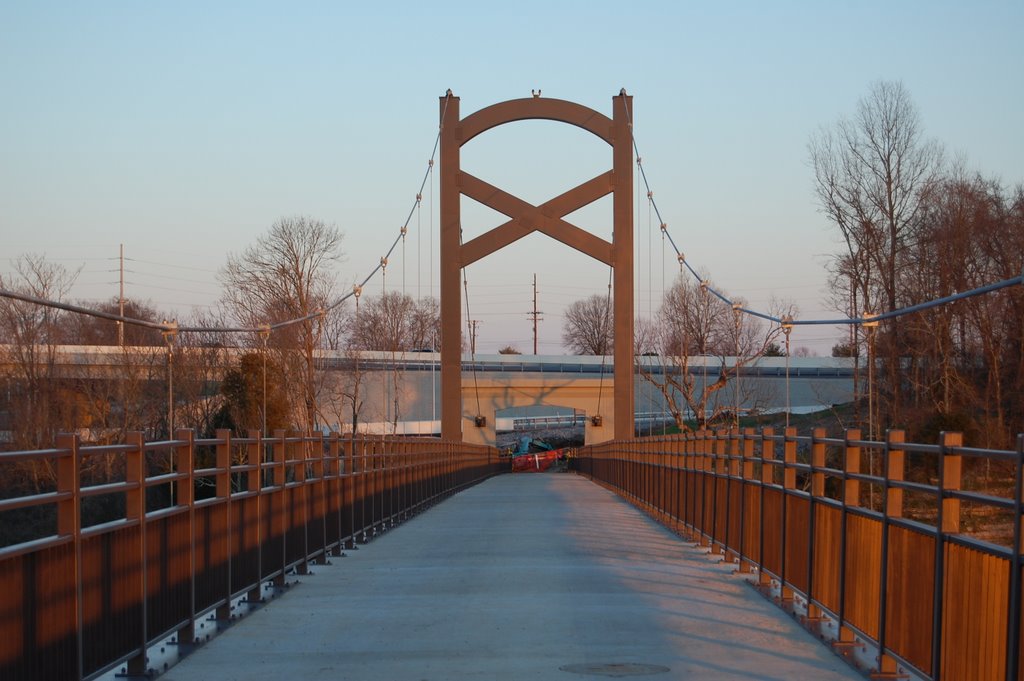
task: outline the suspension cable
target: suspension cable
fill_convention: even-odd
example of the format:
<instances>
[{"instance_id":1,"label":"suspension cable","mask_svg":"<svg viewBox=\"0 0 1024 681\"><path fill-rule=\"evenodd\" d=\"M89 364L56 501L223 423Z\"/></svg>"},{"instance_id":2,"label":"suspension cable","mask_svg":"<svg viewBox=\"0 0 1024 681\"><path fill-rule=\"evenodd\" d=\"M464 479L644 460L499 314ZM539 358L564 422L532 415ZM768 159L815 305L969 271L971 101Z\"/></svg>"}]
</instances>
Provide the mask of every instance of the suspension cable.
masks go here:
<instances>
[{"instance_id":1,"label":"suspension cable","mask_svg":"<svg viewBox=\"0 0 1024 681\"><path fill-rule=\"evenodd\" d=\"M1015 285L1024 285L1024 271L1020 275L962 292L925 302L889 311L882 314L833 319L817 319L801 320L785 317L790 326L824 325L858 325L900 317L912 313L940 306L959 300L984 294ZM651 194L651 204L662 226L663 232L668 239L680 262L698 282L707 287L708 292L730 306L734 305L734 301L715 289L688 262L672 237L656 203ZM649 192L651 188L645 172L634 132L634 128L628 107L624 107L630 132L630 137L641 179ZM779 324L783 323L783 317L740 306L739 311L745 314ZM619 95L624 99L628 96L624 89Z\"/></svg>"},{"instance_id":2,"label":"suspension cable","mask_svg":"<svg viewBox=\"0 0 1024 681\"><path fill-rule=\"evenodd\" d=\"M388 416L388 390L387 371L381 372L382 401L381 424L381 438L385 437L389 420ZM387 326L392 314L388 313L388 304L386 277L387 257L381 258L381 275L382 284L381 301L383 308L383 317ZM385 328L383 331L386 339L390 334L392 328ZM391 338L389 343L393 351L395 338Z\"/></svg>"},{"instance_id":3,"label":"suspension cable","mask_svg":"<svg viewBox=\"0 0 1024 681\"><path fill-rule=\"evenodd\" d=\"M604 336L604 325L610 321L611 307L612 281L613 268L609 266L609 272L605 310L602 327L602 333ZM603 391L603 382L605 371L605 367L607 356L607 352L602 352L602 356L599 377L599 386L597 406L597 415L601 416L601 403Z\"/></svg>"},{"instance_id":4,"label":"suspension cable","mask_svg":"<svg viewBox=\"0 0 1024 681\"><path fill-rule=\"evenodd\" d=\"M473 379L477 410L477 417L482 416L481 406L476 366L475 357L475 330L472 326L468 289L468 282L467 267L463 265L462 270L464 297L467 327L470 331L471 368ZM460 224L460 247L462 244L462 229Z\"/></svg>"},{"instance_id":5,"label":"suspension cable","mask_svg":"<svg viewBox=\"0 0 1024 681\"><path fill-rule=\"evenodd\" d=\"M830 319L789 319L790 326L830 325L861 325L895 318L1018 285L1024 285L1024 272L1016 276L939 298L875 315ZM0 297L22 301L43 306L168 332L172 325L107 313L99 310L44 299L0 288ZM713 295L731 307L735 302L711 286L690 264L674 240L652 194L651 205L660 223L664 235L668 240L682 266ZM336 308L354 294L349 292L328 305L303 316L270 324L269 329L275 330L319 318ZM257 333L268 325L262 324L254 326L222 327L200 326L180 326L175 329L180 333ZM631 118L627 107L626 112L632 144L641 179L650 192L650 185L640 157ZM428 167L420 186L419 197L429 178L433 192L432 170L443 126L442 122L435 140ZM739 312L778 324L783 322L782 317L741 306ZM433 291L433 216L431 210L431 274L431 295ZM362 287L381 269L379 264L357 286ZM388 258L404 235L400 233L386 253ZM403 225L406 229L419 201L413 205ZM442 115L443 122L451 96L449 92ZM622 98L627 96L623 89Z\"/></svg>"},{"instance_id":6,"label":"suspension cable","mask_svg":"<svg viewBox=\"0 0 1024 681\"><path fill-rule=\"evenodd\" d=\"M379 263L363 280L354 286L353 291L341 296L325 307L303 316L270 324L262 324L254 326L225 327L197 326L179 326L166 323L160 323L107 313L94 309L44 299L0 288L0 297L7 298L90 316L163 331L175 331L181 333L258 333L269 326L272 331L323 317L326 313L335 309L355 294L356 287L360 290L382 268ZM446 94L445 104L427 168L417 193L417 197L398 234L383 258L389 258L399 241L403 239L428 179L432 177L432 171L448 106L453 96L449 90Z\"/></svg>"}]
</instances>

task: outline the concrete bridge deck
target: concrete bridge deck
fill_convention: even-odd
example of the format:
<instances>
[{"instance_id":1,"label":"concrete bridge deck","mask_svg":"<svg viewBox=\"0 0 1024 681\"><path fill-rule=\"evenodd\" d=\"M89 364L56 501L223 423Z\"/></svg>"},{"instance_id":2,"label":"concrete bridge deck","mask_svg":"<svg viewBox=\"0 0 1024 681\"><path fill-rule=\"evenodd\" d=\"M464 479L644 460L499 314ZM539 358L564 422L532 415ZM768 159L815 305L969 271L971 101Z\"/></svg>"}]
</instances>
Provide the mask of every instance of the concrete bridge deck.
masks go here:
<instances>
[{"instance_id":1,"label":"concrete bridge deck","mask_svg":"<svg viewBox=\"0 0 1024 681\"><path fill-rule=\"evenodd\" d=\"M246 617L168 671L162 678L175 681L274 681L291 678L414 681L457 679L531 679L571 681L575 678L627 677L667 667L651 679L863 679L840 659L726 567L681 540L608 491L574 474L499 476L459 494L328 566L318 567L283 597Z\"/></svg>"}]
</instances>

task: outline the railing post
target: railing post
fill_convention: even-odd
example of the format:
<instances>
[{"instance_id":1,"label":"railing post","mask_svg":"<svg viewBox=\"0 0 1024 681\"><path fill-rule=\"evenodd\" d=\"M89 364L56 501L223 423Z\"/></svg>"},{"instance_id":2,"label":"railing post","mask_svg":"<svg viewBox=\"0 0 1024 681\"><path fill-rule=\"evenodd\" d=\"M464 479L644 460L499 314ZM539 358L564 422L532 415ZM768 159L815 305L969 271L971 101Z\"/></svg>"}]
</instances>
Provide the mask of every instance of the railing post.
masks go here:
<instances>
[{"instance_id":1,"label":"railing post","mask_svg":"<svg viewBox=\"0 0 1024 681\"><path fill-rule=\"evenodd\" d=\"M216 429L215 434L216 441L215 464L218 470L215 477L216 497L230 499L231 493L231 431L227 429Z\"/></svg>"},{"instance_id":2,"label":"railing post","mask_svg":"<svg viewBox=\"0 0 1024 681\"><path fill-rule=\"evenodd\" d=\"M1019 434L1017 440L1017 455L1015 464L1015 485L1013 535L1013 550L1010 574L1010 601L1008 609L1007 644L1007 654L1005 672L1005 679L1016 681L1019 676L1020 634L1022 602L1021 591L1022 569L1021 555L1024 550L1021 519L1024 500L1024 434Z\"/></svg>"},{"instance_id":3,"label":"railing post","mask_svg":"<svg viewBox=\"0 0 1024 681\"><path fill-rule=\"evenodd\" d=\"M264 574L262 557L263 551L262 482L263 434L261 430L251 429L247 431L247 437L250 441L246 446L244 452L244 464L251 467L246 474L246 490L254 495L255 515L256 549L255 553L257 564L257 576L256 585L247 593L246 600L251 604L259 603L262 598L262 582Z\"/></svg>"},{"instance_id":4,"label":"railing post","mask_svg":"<svg viewBox=\"0 0 1024 681\"><path fill-rule=\"evenodd\" d=\"M337 507L336 518L338 530L337 542L333 548L332 553L333 557L341 557L343 554L345 538L345 529L342 522L344 515L345 494L344 490L345 482L340 433L336 431L332 431L329 436L329 458L334 468L334 473L337 479L336 490L337 497L335 501Z\"/></svg>"},{"instance_id":5,"label":"railing post","mask_svg":"<svg viewBox=\"0 0 1024 681\"><path fill-rule=\"evenodd\" d=\"M324 438L322 431L315 431L305 450L307 454L307 460L312 479L311 487L307 494L307 516L306 520L307 554L315 547L320 562L326 562L327 557L326 516L327 486L325 472ZM313 546L310 545L309 534L309 526L315 520L319 521L319 529L318 536L314 538Z\"/></svg>"},{"instance_id":6,"label":"railing post","mask_svg":"<svg viewBox=\"0 0 1024 681\"><path fill-rule=\"evenodd\" d=\"M736 542L736 538L731 536L733 509L733 500L735 492L736 480L740 471L740 432L738 428L734 427L722 433L726 445L725 458L723 464L725 476L725 511L723 541L723 545L725 549L724 560L728 562L735 562L741 555Z\"/></svg>"},{"instance_id":7,"label":"railing post","mask_svg":"<svg viewBox=\"0 0 1024 681\"><path fill-rule=\"evenodd\" d=\"M273 478L272 486L277 488L271 493L277 496L275 505L278 515L285 516L285 512L288 507L285 503L288 473L286 438L286 431L282 429L275 429L270 442L273 468L271 469ZM289 513L281 524L280 558L281 572L274 578L273 583L275 587L284 587L286 583L286 578L284 566L287 566L288 536L289 523L294 521ZM271 536L274 531L274 519L271 518Z\"/></svg>"},{"instance_id":8,"label":"railing post","mask_svg":"<svg viewBox=\"0 0 1024 681\"><path fill-rule=\"evenodd\" d=\"M771 584L771 579L765 572L764 528L765 524L765 493L769 486L774 485L774 467L773 462L775 458L774 443L774 428L763 428L761 436L761 443L760 462L761 466L760 479L758 536L758 556L757 563L759 567L758 580L759 585L764 586Z\"/></svg>"},{"instance_id":9,"label":"railing post","mask_svg":"<svg viewBox=\"0 0 1024 681\"><path fill-rule=\"evenodd\" d=\"M796 488L796 471L795 467L797 452L797 432L795 427L787 427L784 432L783 461L783 489L781 505L780 552L780 599L783 605L790 603L793 598L793 591L787 580L788 519L788 513L789 497Z\"/></svg>"},{"instance_id":10,"label":"railing post","mask_svg":"<svg viewBox=\"0 0 1024 681\"><path fill-rule=\"evenodd\" d=\"M946 490L957 490L961 489L962 457L955 449L962 446L962 434L954 432L941 432L940 436L939 449L937 503L933 605L932 646L932 679L939 680L942 675L942 624L943 614L945 539L946 534L958 533L960 529L960 499L946 497Z\"/></svg>"},{"instance_id":11,"label":"railing post","mask_svg":"<svg viewBox=\"0 0 1024 681\"><path fill-rule=\"evenodd\" d=\"M673 478L672 501L673 512L675 516L675 532L685 532L684 509L683 511L684 495L683 489L684 471L683 442L680 435L672 436L671 442Z\"/></svg>"},{"instance_id":12,"label":"railing post","mask_svg":"<svg viewBox=\"0 0 1024 681\"><path fill-rule=\"evenodd\" d=\"M877 672L881 675L897 673L899 665L887 652L886 646L887 624L887 600L889 537L890 518L898 518L903 516L903 489L890 486L890 482L904 480L904 452L901 446L904 441L904 432L900 430L889 430L886 435L884 454L883 502L882 515L882 540L880 566L879 596L878 646L879 652Z\"/></svg>"},{"instance_id":13,"label":"railing post","mask_svg":"<svg viewBox=\"0 0 1024 681\"><path fill-rule=\"evenodd\" d=\"M61 450L67 450L67 454L60 455L57 460L57 489L59 493L71 495L57 503L57 531L59 536L71 536L74 548L74 579L73 610L75 619L77 655L77 679L82 677L84 668L83 645L82 578L81 518L79 440L77 435L62 433L56 437L56 447Z\"/></svg>"},{"instance_id":14,"label":"railing post","mask_svg":"<svg viewBox=\"0 0 1024 681\"><path fill-rule=\"evenodd\" d=\"M821 621L821 610L813 603L814 569L814 557L816 525L816 499L825 497L825 474L823 470L826 463L826 449L823 441L826 436L825 428L815 428L812 432L810 488L808 517L807 556L807 618L808 622Z\"/></svg>"},{"instance_id":15,"label":"railing post","mask_svg":"<svg viewBox=\"0 0 1024 681\"><path fill-rule=\"evenodd\" d=\"M709 480L713 483L712 459L709 450L711 444L709 440L707 430L702 430L697 432L696 452L698 469L697 483L700 487L700 500L698 536L699 546L704 547L709 545L713 528L708 528L708 494Z\"/></svg>"},{"instance_id":16,"label":"railing post","mask_svg":"<svg viewBox=\"0 0 1024 681\"><path fill-rule=\"evenodd\" d=\"M962 456L954 450L963 446L962 433L942 433L942 470L941 478L943 490L959 491L962 486ZM961 502L959 498L948 497L943 493L942 504L942 533L951 534L959 533L961 529Z\"/></svg>"},{"instance_id":17,"label":"railing post","mask_svg":"<svg viewBox=\"0 0 1024 681\"><path fill-rule=\"evenodd\" d=\"M844 489L843 504L851 506L859 506L860 488L860 480L849 476L849 474L859 474L861 470L861 446L850 444L860 439L862 432L858 429L847 429L846 434L846 440L844 448Z\"/></svg>"},{"instance_id":18,"label":"railing post","mask_svg":"<svg viewBox=\"0 0 1024 681\"><path fill-rule=\"evenodd\" d=\"M174 439L182 443L173 446L174 458L174 471L180 475L175 481L176 505L190 507L194 506L194 442L193 431L189 429L180 429L175 432Z\"/></svg>"},{"instance_id":19,"label":"railing post","mask_svg":"<svg viewBox=\"0 0 1024 681\"><path fill-rule=\"evenodd\" d=\"M739 486L740 504L739 536L737 545L739 562L738 572L743 573L750 573L753 566L744 550L748 519L747 515L753 509L748 509L746 502L748 484L753 484L754 474L754 448L755 432L753 428L747 428L742 431L740 444L742 459L739 466L740 474Z\"/></svg>"},{"instance_id":20,"label":"railing post","mask_svg":"<svg viewBox=\"0 0 1024 681\"><path fill-rule=\"evenodd\" d=\"M719 538L719 514L718 481L720 476L727 475L727 461L728 431L721 429L715 432L713 466L712 524L711 550L712 554L722 554L727 534L726 530L724 538ZM728 490L728 481L726 485Z\"/></svg>"},{"instance_id":21,"label":"railing post","mask_svg":"<svg viewBox=\"0 0 1024 681\"><path fill-rule=\"evenodd\" d=\"M839 632L834 645L851 644L855 639L855 633L846 626L846 598L848 535L848 506L859 506L860 481L848 476L860 473L861 447L851 443L861 439L861 431L857 429L846 429L844 445L843 476L843 491L841 508L840 535L840 542L838 610Z\"/></svg>"},{"instance_id":22,"label":"railing post","mask_svg":"<svg viewBox=\"0 0 1024 681\"><path fill-rule=\"evenodd\" d=\"M231 484L231 431L227 429L217 429L214 436L217 441L215 452L215 465L217 469L215 476L215 485L216 495L224 503L226 518L225 522L228 562L227 569L228 575L224 588L224 602L216 609L216 619L222 621L231 621L231 590L232 562L230 558L231 554L232 513Z\"/></svg>"},{"instance_id":23,"label":"railing post","mask_svg":"<svg viewBox=\"0 0 1024 681\"><path fill-rule=\"evenodd\" d=\"M301 558L295 567L296 575L305 575L309 573L309 562L310 548L309 544L310 500L311 493L309 478L310 452L309 441L310 435L305 433L294 433L293 437L298 441L285 446L286 460L293 461L294 480L297 484L292 491L293 497L297 497L297 501L293 499L292 508L298 507L298 518L292 518L292 527L298 526L301 530Z\"/></svg>"},{"instance_id":24,"label":"railing post","mask_svg":"<svg viewBox=\"0 0 1024 681\"><path fill-rule=\"evenodd\" d=\"M189 537L189 619L185 627L185 641L195 641L198 637L195 602L196 580L195 516L194 497L194 443L193 432L189 429L178 429L174 435L174 439L182 443L173 445L173 468L178 477L174 482L177 506L185 507L188 521Z\"/></svg>"},{"instance_id":25,"label":"railing post","mask_svg":"<svg viewBox=\"0 0 1024 681\"><path fill-rule=\"evenodd\" d=\"M137 521L139 525L139 548L136 556L139 566L140 579L137 588L137 597L140 604L140 620L137 624L139 652L128 660L126 672L130 676L145 675L147 670L146 652L148 612L147 601L147 569L146 506L144 436L142 432L132 432L126 433L126 444L130 447L125 456L125 480L132 487L126 492L125 499L126 520Z\"/></svg>"}]
</instances>

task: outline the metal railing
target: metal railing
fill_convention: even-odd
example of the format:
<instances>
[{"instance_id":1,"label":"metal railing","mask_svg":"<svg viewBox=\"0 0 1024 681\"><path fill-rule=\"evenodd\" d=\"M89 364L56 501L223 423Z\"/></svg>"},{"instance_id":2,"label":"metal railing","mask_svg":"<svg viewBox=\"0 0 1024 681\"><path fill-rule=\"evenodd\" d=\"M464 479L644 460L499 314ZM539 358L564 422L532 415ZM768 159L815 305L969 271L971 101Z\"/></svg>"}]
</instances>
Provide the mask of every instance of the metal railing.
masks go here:
<instances>
[{"instance_id":1,"label":"metal railing","mask_svg":"<svg viewBox=\"0 0 1024 681\"><path fill-rule=\"evenodd\" d=\"M806 436L751 430L695 433L608 443L582 448L574 462L575 469L649 511L664 524L736 562L742 572L757 572L758 583L839 650L872 647L877 655L870 664L873 678L907 678L910 674L930 679L975 681L1024 679L1020 666L1022 563L1021 529L1024 434L1018 437L1016 451L965 448L959 433L943 433L937 445L907 444L901 431L890 431L885 442L864 441L857 429L829 439L821 428ZM995 466L1002 493L964 490L966 464Z\"/></svg>"},{"instance_id":2,"label":"metal railing","mask_svg":"<svg viewBox=\"0 0 1024 681\"><path fill-rule=\"evenodd\" d=\"M0 476L8 465L46 465L56 473L53 491L0 500L0 519L35 509L55 522L55 533L0 549L0 679L90 679L124 663L128 674L145 675L147 647L176 633L179 641L195 641L200 620L208 614L228 621L231 600L246 596L258 602L264 582L283 583L286 572L304 573L310 562L324 559L393 525L456 492L508 468L493 448L422 439L305 436L233 437L221 430L214 439L195 439L192 431L182 430L173 440L147 443L136 433L122 446L82 447L76 436L62 436L54 450L0 453ZM120 516L83 528L83 507L100 497L114 497ZM82 480L83 461L112 458L117 479L85 486Z\"/></svg>"}]
</instances>

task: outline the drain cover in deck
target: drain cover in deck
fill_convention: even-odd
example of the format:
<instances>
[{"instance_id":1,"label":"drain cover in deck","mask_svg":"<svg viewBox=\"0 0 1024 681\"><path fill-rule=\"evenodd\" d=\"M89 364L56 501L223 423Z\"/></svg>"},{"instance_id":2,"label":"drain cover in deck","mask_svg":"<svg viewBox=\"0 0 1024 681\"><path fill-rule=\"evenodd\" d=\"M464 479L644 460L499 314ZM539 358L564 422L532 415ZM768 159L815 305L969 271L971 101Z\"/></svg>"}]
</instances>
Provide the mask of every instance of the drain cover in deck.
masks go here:
<instances>
[{"instance_id":1,"label":"drain cover in deck","mask_svg":"<svg viewBox=\"0 0 1024 681\"><path fill-rule=\"evenodd\" d=\"M670 671L669 667L657 665L638 663L582 663L566 665L558 668L562 671L579 674L613 677L617 678L622 677L651 675L663 673Z\"/></svg>"}]
</instances>

